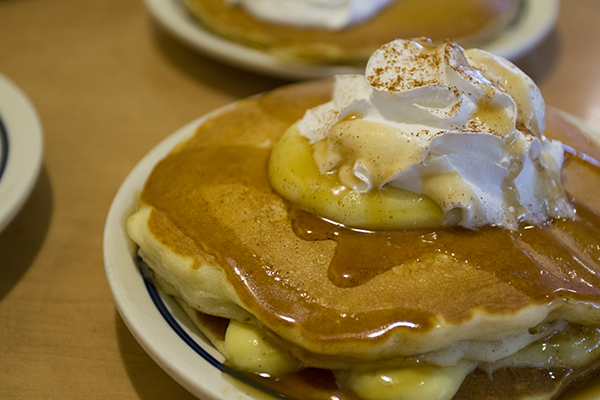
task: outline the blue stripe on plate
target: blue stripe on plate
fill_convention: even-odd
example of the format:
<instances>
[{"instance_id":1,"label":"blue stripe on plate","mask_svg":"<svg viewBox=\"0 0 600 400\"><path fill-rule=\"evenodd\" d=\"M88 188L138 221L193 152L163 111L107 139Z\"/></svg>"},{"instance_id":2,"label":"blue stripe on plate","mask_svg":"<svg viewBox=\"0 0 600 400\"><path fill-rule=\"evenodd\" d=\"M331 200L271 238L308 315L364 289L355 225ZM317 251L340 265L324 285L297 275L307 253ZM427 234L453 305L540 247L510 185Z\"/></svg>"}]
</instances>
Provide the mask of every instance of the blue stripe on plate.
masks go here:
<instances>
[{"instance_id":1,"label":"blue stripe on plate","mask_svg":"<svg viewBox=\"0 0 600 400\"><path fill-rule=\"evenodd\" d=\"M216 359L205 350L185 332L170 312L164 303L152 279L153 273L147 264L138 255L137 260L137 264L150 297L158 310L168 324L187 345L211 365L232 377L245 384L277 399L288 400L296 400L296 399L273 389L230 367L222 363Z\"/></svg>"},{"instance_id":2,"label":"blue stripe on plate","mask_svg":"<svg viewBox=\"0 0 600 400\"><path fill-rule=\"evenodd\" d=\"M0 116L0 179L3 174L7 164L9 149L8 133L7 132L4 124Z\"/></svg>"}]
</instances>

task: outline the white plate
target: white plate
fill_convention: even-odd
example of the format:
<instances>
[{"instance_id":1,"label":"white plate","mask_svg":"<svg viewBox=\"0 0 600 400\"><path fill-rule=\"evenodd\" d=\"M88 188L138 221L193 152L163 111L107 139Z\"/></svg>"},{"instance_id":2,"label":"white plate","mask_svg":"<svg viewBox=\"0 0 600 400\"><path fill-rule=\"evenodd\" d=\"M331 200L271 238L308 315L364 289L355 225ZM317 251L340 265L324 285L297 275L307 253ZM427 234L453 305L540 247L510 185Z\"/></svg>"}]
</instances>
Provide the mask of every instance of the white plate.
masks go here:
<instances>
[{"instance_id":1,"label":"white plate","mask_svg":"<svg viewBox=\"0 0 600 400\"><path fill-rule=\"evenodd\" d=\"M0 73L0 232L4 229L18 212L30 193L33 187L41 168L43 148L42 128L37 115L33 106L21 90L4 76Z\"/></svg>"},{"instance_id":2,"label":"white plate","mask_svg":"<svg viewBox=\"0 0 600 400\"><path fill-rule=\"evenodd\" d=\"M223 62L253 71L287 79L304 79L328 77L335 74L352 73L362 73L363 69L337 65L321 65L308 63L287 61L278 58L268 53L230 41L214 34L205 28L187 12L182 0L145 0L146 5L158 22L175 36L195 49ZM481 48L512 60L517 59L534 48L549 32L555 24L559 9L560 0L525 0L523 15L499 37Z\"/></svg>"}]
</instances>

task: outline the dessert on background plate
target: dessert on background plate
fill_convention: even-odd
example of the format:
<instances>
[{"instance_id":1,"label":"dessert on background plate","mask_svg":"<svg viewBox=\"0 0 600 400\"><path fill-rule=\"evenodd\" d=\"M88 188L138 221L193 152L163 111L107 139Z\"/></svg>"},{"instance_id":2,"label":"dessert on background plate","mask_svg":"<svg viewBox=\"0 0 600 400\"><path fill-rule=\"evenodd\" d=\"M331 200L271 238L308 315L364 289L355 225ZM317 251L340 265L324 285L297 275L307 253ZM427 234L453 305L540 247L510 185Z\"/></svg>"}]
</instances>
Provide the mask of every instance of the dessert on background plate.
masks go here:
<instances>
[{"instance_id":1,"label":"dessert on background plate","mask_svg":"<svg viewBox=\"0 0 600 400\"><path fill-rule=\"evenodd\" d=\"M302 60L317 63L355 65L362 67L374 51L383 44L397 38L428 37L436 40L453 39L467 47L480 46L498 36L517 19L524 4L523 0L344 0L186 0L185 3L191 13L206 27L217 34L232 41L260 49L283 59Z\"/></svg>"},{"instance_id":2,"label":"dessert on background plate","mask_svg":"<svg viewBox=\"0 0 600 400\"><path fill-rule=\"evenodd\" d=\"M318 48L316 54L312 54L312 59L293 55L294 50L285 46L278 49L249 44L248 40L236 41L218 33L189 8L185 0L145 0L146 6L158 23L175 37L195 50L228 64L256 72L287 79L312 79L328 77L338 74L363 73L367 59L374 50L384 43L399 36L393 36L376 44L363 58L358 67L351 62L334 62L314 61L317 53L333 53L329 56L341 57L347 51L336 49L336 44L329 44ZM519 0L518 15L496 35L492 34L494 29L487 30L488 35L481 34L477 43L473 40L463 44L477 47L512 60L517 59L533 49L546 37L555 24L559 12L560 0ZM390 8L386 0L370 2L348 2L343 0L333 4L326 0L313 0L311 4L319 6L327 12L316 14L329 15L335 12L335 5L348 9L349 4L357 8L345 13L338 13L336 20L347 20L355 22L349 29L365 29L360 22L356 24L356 16L367 15L377 19ZM350 52L357 56L357 50L372 36L353 33L358 39ZM246 13L241 7L250 7L246 1L238 2L228 0L232 5L225 10ZM447 25L447 19L457 14L460 8L439 14L445 18L439 25L440 30ZM421 18L413 17L405 27L416 33L414 26ZM453 29L464 30L474 24L456 24ZM291 12L292 16L299 15L305 20L306 8L300 13ZM224 7L216 1L208 3L210 7ZM303 32L307 29L290 27L290 30ZM289 1L274 0L281 4L290 4ZM266 24L277 30L281 25ZM224 14L215 16L217 20L228 16ZM444 7L455 2L441 2ZM306 7L305 2L292 1ZM270 0L266 0L257 4L268 4ZM335 36L335 31L328 30L329 34ZM407 4L415 6L415 2L411 0ZM367 13L363 12L362 7L366 7ZM500 28L501 23L497 23L495 27ZM311 30L314 37L315 27ZM475 24L482 24L477 19Z\"/></svg>"},{"instance_id":3,"label":"dessert on background plate","mask_svg":"<svg viewBox=\"0 0 600 400\"><path fill-rule=\"evenodd\" d=\"M231 365L283 393L296 398L383 399L486 399L553 398L570 383L594 371L600 358L599 196L590 188L599 187L598 150L579 131L554 124L547 132L562 139L563 144L544 134L546 108L536 85L510 62L478 50L464 50L451 41L436 46L426 41L398 40L381 47L370 60L365 75L336 76L332 92L328 81L286 87L233 105L207 121L155 166L140 196L139 206L128 222L128 231L159 287L173 295Z\"/></svg>"}]
</instances>

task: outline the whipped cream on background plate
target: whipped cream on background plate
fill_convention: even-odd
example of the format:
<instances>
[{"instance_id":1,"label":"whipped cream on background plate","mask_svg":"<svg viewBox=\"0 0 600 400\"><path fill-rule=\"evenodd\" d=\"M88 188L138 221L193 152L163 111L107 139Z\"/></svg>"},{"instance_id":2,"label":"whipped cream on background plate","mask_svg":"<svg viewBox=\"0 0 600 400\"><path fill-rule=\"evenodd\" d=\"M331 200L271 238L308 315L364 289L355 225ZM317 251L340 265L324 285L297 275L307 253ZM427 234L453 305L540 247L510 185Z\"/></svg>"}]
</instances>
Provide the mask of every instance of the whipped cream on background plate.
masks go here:
<instances>
[{"instance_id":1,"label":"whipped cream on background plate","mask_svg":"<svg viewBox=\"0 0 600 400\"><path fill-rule=\"evenodd\" d=\"M459 225L469 228L490 225L516 229L519 223L541 224L550 218L573 218L574 212L561 185L560 172L563 162L563 148L560 142L547 139L543 134L545 122L545 104L538 88L531 79L509 61L481 50L464 50L452 41L436 46L427 41L397 40L380 48L368 62L365 75L337 76L332 101L307 111L298 126L301 134L314 144L316 161L321 173L338 173L342 183L360 192L376 190L388 185L428 196L447 213L458 208L462 210Z\"/></svg>"},{"instance_id":2,"label":"whipped cream on background plate","mask_svg":"<svg viewBox=\"0 0 600 400\"><path fill-rule=\"evenodd\" d=\"M300 28L320 28L332 30L338 30L370 18L393 0L225 0L228 5L243 7L249 13L258 19L277 24L294 26Z\"/></svg>"}]
</instances>

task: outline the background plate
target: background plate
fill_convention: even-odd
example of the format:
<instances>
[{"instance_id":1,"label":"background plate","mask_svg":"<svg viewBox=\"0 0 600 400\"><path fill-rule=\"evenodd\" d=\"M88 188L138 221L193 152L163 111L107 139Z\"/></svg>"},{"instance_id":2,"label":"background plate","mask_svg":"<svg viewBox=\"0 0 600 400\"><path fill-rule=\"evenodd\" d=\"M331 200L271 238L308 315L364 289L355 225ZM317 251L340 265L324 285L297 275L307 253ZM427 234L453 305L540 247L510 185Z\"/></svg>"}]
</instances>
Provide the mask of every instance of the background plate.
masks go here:
<instances>
[{"instance_id":1,"label":"background plate","mask_svg":"<svg viewBox=\"0 0 600 400\"><path fill-rule=\"evenodd\" d=\"M186 11L183 0L145 0L145 4L159 23L176 37L198 51L226 63L256 72L289 79L304 79L328 77L335 74L354 73L364 73L364 68L360 69L341 65L323 65L282 60L270 54L223 38L206 29ZM534 48L550 31L556 22L560 4L560 0L525 0L524 14L500 36L481 48L512 60L517 59Z\"/></svg>"},{"instance_id":2,"label":"background plate","mask_svg":"<svg viewBox=\"0 0 600 400\"><path fill-rule=\"evenodd\" d=\"M35 110L33 106L22 91L6 77L0 74L0 232L4 229L20 209L30 193L36 181L41 168L43 148L42 128Z\"/></svg>"}]
</instances>

